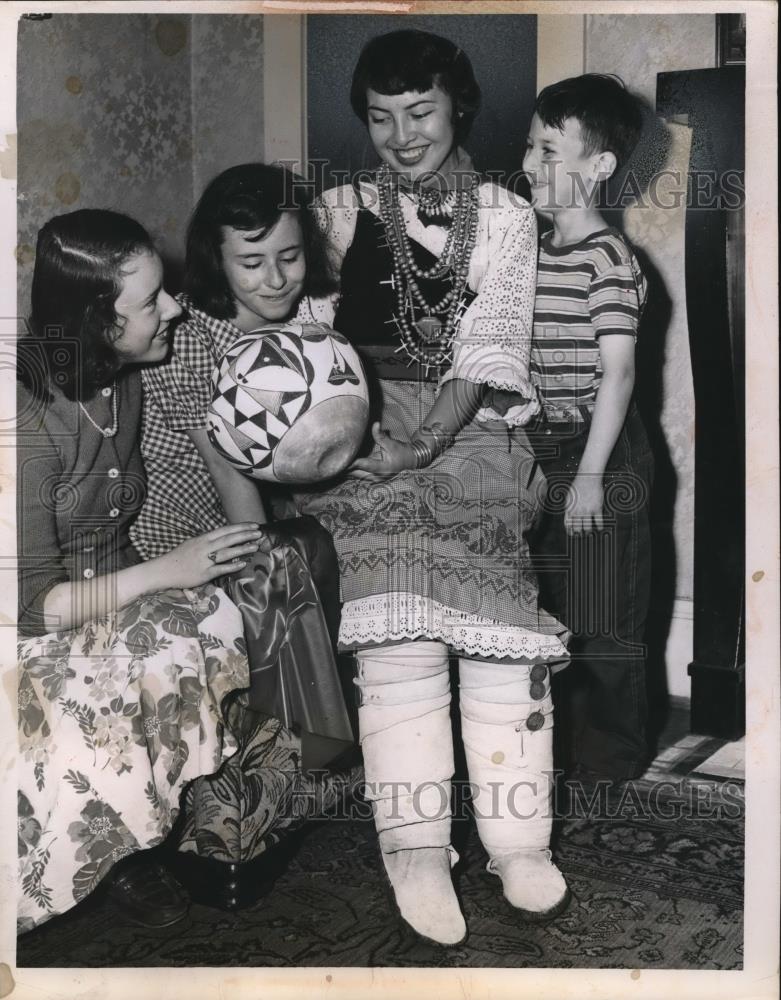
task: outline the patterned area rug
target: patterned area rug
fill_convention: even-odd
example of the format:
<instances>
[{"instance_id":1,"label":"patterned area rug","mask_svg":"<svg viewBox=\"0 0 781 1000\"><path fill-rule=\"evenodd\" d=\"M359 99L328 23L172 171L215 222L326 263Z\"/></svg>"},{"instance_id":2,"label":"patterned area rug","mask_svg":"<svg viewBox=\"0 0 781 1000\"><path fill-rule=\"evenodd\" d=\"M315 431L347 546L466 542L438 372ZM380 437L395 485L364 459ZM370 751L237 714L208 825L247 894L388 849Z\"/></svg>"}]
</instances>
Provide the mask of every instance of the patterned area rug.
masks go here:
<instances>
[{"instance_id":1,"label":"patterned area rug","mask_svg":"<svg viewBox=\"0 0 781 1000\"><path fill-rule=\"evenodd\" d=\"M546 926L526 925L502 900L498 879L485 873L485 856L471 820L457 821L454 841L463 858L454 875L471 935L463 947L447 952L416 943L394 923L379 873L373 825L365 819L332 819L310 828L296 857L268 895L253 906L233 914L194 903L186 920L163 931L151 931L128 923L108 897L97 897L19 939L17 962L19 967L190 966L335 966L547 968L738 969L742 967L743 798L740 784L701 783L667 774L663 782L643 779L620 791L583 788L569 804L569 816L558 823L555 854L575 897L567 911Z\"/></svg>"}]
</instances>

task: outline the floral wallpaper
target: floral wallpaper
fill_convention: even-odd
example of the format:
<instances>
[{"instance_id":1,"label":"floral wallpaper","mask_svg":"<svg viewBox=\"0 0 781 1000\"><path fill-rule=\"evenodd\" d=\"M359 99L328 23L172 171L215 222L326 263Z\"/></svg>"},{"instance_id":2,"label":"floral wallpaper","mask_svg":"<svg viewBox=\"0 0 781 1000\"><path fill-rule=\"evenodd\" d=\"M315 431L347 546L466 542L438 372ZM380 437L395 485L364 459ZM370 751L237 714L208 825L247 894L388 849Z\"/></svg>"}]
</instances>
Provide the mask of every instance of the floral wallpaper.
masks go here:
<instances>
[{"instance_id":1,"label":"floral wallpaper","mask_svg":"<svg viewBox=\"0 0 781 1000\"><path fill-rule=\"evenodd\" d=\"M207 15L191 16L192 47L193 179L193 185L196 199L211 178L231 165L264 158L263 105L263 15Z\"/></svg>"},{"instance_id":2,"label":"floral wallpaper","mask_svg":"<svg viewBox=\"0 0 781 1000\"><path fill-rule=\"evenodd\" d=\"M187 219L203 184L220 169L263 154L262 91L262 16L254 15L55 14L46 20L20 20L18 34L18 215L19 311L27 311L36 235L40 226L53 215L83 207L115 208L139 219L157 240L175 283L180 270Z\"/></svg>"},{"instance_id":3,"label":"floral wallpaper","mask_svg":"<svg viewBox=\"0 0 781 1000\"><path fill-rule=\"evenodd\" d=\"M639 359L646 358L648 367L638 369L638 385L648 398L657 400L662 441L667 451L658 467L671 523L672 549L669 555L674 565L676 598L691 599L693 586L694 448L694 404L685 299L684 266L684 208L680 194L685 185L691 139L690 129L681 124L664 125L654 117L657 73L715 66L715 16L711 14L659 15L588 15L586 19L585 71L618 74L632 91L640 95L648 104L647 131L632 165L646 182L654 171L671 170L682 175L682 183L670 180L659 186L656 207L649 198L626 209L623 222L626 233L641 252L657 297L650 326L645 328L645 336L655 341L637 352Z\"/></svg>"},{"instance_id":4,"label":"floral wallpaper","mask_svg":"<svg viewBox=\"0 0 781 1000\"><path fill-rule=\"evenodd\" d=\"M716 19L714 14L664 14L656 15L636 14L603 15L592 14L586 16L586 72L608 72L618 74L631 89L645 98L651 105L655 105L656 85L656 73L715 67Z\"/></svg>"},{"instance_id":5,"label":"floral wallpaper","mask_svg":"<svg viewBox=\"0 0 781 1000\"><path fill-rule=\"evenodd\" d=\"M171 258L179 254L187 214L191 207L192 165L190 96L189 92L190 46L189 19L169 16L56 14L47 20L19 20L18 47L18 112L19 152L18 209L19 307L23 312L29 301L29 287L37 230L50 216L87 206L119 209L137 218L159 239L162 253Z\"/></svg>"},{"instance_id":6,"label":"floral wallpaper","mask_svg":"<svg viewBox=\"0 0 781 1000\"><path fill-rule=\"evenodd\" d=\"M677 597L692 598L693 575L694 473L694 400L689 349L684 280L685 252L684 232L685 200L683 196L691 146L691 129L679 124L668 126L669 145L664 168L673 172L657 189L658 205L635 203L624 211L624 230L634 245L645 251L650 293L664 298L663 309L656 308L661 322L648 321L643 328L643 336L655 340L651 345L639 345L637 381L641 394L647 382L661 383L657 391L649 390L660 408L659 420L672 469L665 469L664 456L657 455L657 475L674 479L669 485L671 508ZM643 359L648 361L649 370L643 371Z\"/></svg>"}]
</instances>

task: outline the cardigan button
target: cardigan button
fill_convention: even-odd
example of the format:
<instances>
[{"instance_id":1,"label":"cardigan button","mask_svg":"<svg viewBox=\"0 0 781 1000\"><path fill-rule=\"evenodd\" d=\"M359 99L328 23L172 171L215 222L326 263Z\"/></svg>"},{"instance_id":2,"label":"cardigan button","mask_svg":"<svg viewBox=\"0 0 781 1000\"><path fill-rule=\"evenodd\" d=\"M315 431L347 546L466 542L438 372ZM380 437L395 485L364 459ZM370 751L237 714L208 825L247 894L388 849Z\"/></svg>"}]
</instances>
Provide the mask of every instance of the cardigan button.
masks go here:
<instances>
[{"instance_id":1,"label":"cardigan button","mask_svg":"<svg viewBox=\"0 0 781 1000\"><path fill-rule=\"evenodd\" d=\"M543 681L547 677L548 667L542 664L536 664L531 668L530 677L532 681Z\"/></svg>"},{"instance_id":2,"label":"cardigan button","mask_svg":"<svg viewBox=\"0 0 781 1000\"><path fill-rule=\"evenodd\" d=\"M119 475L119 470L115 467L113 467L108 470L107 474L109 478L116 479Z\"/></svg>"},{"instance_id":3,"label":"cardigan button","mask_svg":"<svg viewBox=\"0 0 781 1000\"><path fill-rule=\"evenodd\" d=\"M120 512L118 508L112 508L109 512L109 516L112 518L116 518L118 517Z\"/></svg>"},{"instance_id":4,"label":"cardigan button","mask_svg":"<svg viewBox=\"0 0 781 1000\"><path fill-rule=\"evenodd\" d=\"M83 577L88 580L94 578L95 573L94 569L88 568L83 571Z\"/></svg>"},{"instance_id":5,"label":"cardigan button","mask_svg":"<svg viewBox=\"0 0 781 1000\"><path fill-rule=\"evenodd\" d=\"M544 698L546 693L546 688L543 682L535 681L530 684L530 695L533 700L540 700Z\"/></svg>"}]
</instances>

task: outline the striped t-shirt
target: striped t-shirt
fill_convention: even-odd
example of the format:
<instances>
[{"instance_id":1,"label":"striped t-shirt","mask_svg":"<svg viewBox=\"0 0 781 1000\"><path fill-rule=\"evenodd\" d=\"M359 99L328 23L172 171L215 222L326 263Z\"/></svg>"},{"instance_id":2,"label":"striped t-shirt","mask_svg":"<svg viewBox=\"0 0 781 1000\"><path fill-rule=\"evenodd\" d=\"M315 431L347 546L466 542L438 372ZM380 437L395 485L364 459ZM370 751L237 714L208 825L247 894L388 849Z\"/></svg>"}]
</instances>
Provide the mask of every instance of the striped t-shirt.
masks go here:
<instances>
[{"instance_id":1,"label":"striped t-shirt","mask_svg":"<svg viewBox=\"0 0 781 1000\"><path fill-rule=\"evenodd\" d=\"M640 313L646 296L646 284L637 260L617 229L607 228L592 234L577 244L560 247L552 245L550 232L542 237L539 255L530 368L532 380L537 387L546 416L553 420L582 420L581 408L593 409L602 374L598 339L607 333L636 336Z\"/></svg>"}]
</instances>

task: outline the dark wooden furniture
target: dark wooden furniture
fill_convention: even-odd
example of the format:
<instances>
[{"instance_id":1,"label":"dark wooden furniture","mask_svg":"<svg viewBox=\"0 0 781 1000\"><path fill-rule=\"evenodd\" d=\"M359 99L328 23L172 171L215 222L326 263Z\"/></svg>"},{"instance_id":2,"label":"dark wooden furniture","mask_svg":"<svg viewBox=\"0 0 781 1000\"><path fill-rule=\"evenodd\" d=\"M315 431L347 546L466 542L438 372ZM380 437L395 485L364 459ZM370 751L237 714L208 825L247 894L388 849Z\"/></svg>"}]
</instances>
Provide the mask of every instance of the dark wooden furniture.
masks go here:
<instances>
[{"instance_id":1,"label":"dark wooden furniture","mask_svg":"<svg viewBox=\"0 0 781 1000\"><path fill-rule=\"evenodd\" d=\"M694 639L694 658L688 669L691 680L691 730L735 740L745 732L744 619L745 530L744 421L744 273L743 206L745 67L729 67L658 74L657 83L657 112L667 120L687 121L693 132L686 217L686 299L695 401Z\"/></svg>"}]
</instances>

